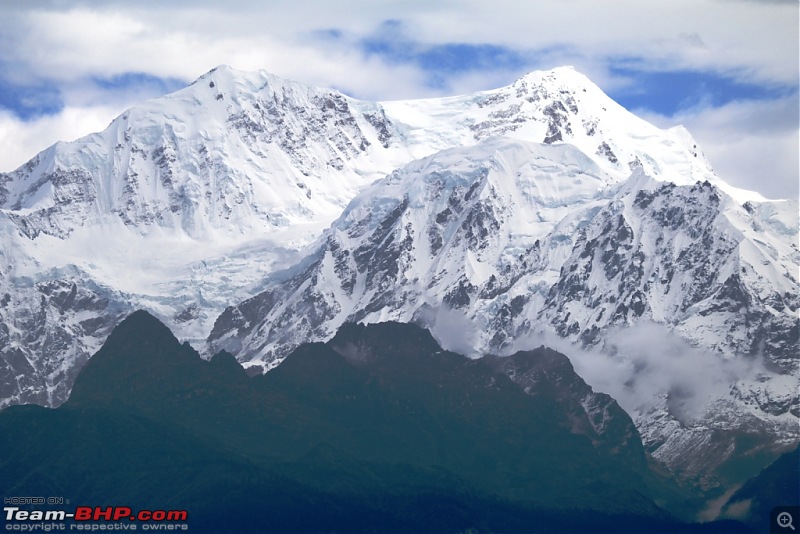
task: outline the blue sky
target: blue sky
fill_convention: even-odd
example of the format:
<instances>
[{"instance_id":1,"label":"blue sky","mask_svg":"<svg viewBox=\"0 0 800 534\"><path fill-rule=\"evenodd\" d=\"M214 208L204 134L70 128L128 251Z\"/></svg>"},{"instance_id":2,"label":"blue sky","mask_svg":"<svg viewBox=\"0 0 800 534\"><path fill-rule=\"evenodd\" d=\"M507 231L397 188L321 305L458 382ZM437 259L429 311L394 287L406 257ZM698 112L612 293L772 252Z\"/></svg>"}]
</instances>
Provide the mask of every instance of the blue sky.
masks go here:
<instances>
[{"instance_id":1,"label":"blue sky","mask_svg":"<svg viewBox=\"0 0 800 534\"><path fill-rule=\"evenodd\" d=\"M469 0L432 3L415 0L376 2L356 0L329 1L313 0L285 4L248 1L222 5L209 1L157 3L88 0L71 2L39 0L33 2L0 4L0 96L0 172L13 169L56 140L71 139L104 128L113 117L139 101L176 90L220 63L247 70L261 69L314 85L334 87L353 96L375 100L443 96L499 87L532 70L572 64L624 106L663 128L683 122L697 139L720 175L735 185L755 189L770 197L798 196L798 3L793 0L675 0L658 4L624 0L600 3L586 0L524 2L504 0L490 4Z\"/></svg>"},{"instance_id":2,"label":"blue sky","mask_svg":"<svg viewBox=\"0 0 800 534\"><path fill-rule=\"evenodd\" d=\"M770 84L748 83L734 77L713 72L684 70L672 71L640 71L633 68L615 66L610 69L612 73L635 80L635 86L619 90L613 95L617 101L629 109L643 109L670 116L687 109L703 106L720 107L738 101L767 101L783 97L797 95L797 86L790 84Z\"/></svg>"},{"instance_id":3,"label":"blue sky","mask_svg":"<svg viewBox=\"0 0 800 534\"><path fill-rule=\"evenodd\" d=\"M55 115L63 111L69 97L62 92L59 81L45 78L34 80L30 83L17 84L0 73L0 108L9 111L16 117L25 121L30 121L44 116ZM93 98L109 100L133 100L139 97L155 97L175 91L187 85L188 81L178 78L163 78L140 72L127 72L109 77L91 76L82 81L84 85L92 90Z\"/></svg>"},{"instance_id":4,"label":"blue sky","mask_svg":"<svg viewBox=\"0 0 800 534\"><path fill-rule=\"evenodd\" d=\"M634 110L640 109L669 116L702 105L718 107L740 100L757 101L797 95L798 87L796 83L747 82L737 73L728 73L697 69L653 70L636 56L608 58L608 70L611 75L630 80L630 84L620 87L613 87L606 93L627 108ZM539 59L551 55L556 50L525 50L489 43L445 43L425 44L414 41L404 23L398 20L388 20L382 22L376 31L358 41L357 46L367 56L375 56L388 63L412 65L424 73L424 84L434 90L448 90L450 79L465 73L492 70L504 70L521 73L552 67ZM326 38L335 41L343 41L345 33L340 30L330 29L320 33Z\"/></svg>"}]
</instances>

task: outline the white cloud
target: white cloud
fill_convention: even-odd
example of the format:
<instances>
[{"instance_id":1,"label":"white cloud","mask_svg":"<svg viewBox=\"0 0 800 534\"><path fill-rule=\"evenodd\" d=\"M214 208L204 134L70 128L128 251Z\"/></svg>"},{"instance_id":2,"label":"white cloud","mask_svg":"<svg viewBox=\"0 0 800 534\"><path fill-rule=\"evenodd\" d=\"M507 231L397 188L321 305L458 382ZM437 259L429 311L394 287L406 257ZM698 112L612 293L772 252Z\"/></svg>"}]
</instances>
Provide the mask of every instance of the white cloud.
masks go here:
<instances>
[{"instance_id":1,"label":"white cloud","mask_svg":"<svg viewBox=\"0 0 800 534\"><path fill-rule=\"evenodd\" d=\"M578 374L596 391L609 394L633 417L647 414L662 407L662 399L666 399L666 406L672 414L685 423L701 420L711 406L721 400L730 400L731 385L743 382L747 383L771 374L766 370L760 357L728 357L693 347L662 325L646 322L609 331L604 348L584 349L552 334L531 335L516 340L514 348L509 353L519 350L529 350L542 344L567 355Z\"/></svg>"},{"instance_id":2,"label":"white cloud","mask_svg":"<svg viewBox=\"0 0 800 534\"><path fill-rule=\"evenodd\" d=\"M73 140L86 134L104 129L122 110L113 107L95 106L93 107L68 107L58 114L51 116L44 116L32 121L23 121L6 111L0 109L0 161L3 165L0 169L10 171L25 163L39 151L60 140Z\"/></svg>"},{"instance_id":3,"label":"white cloud","mask_svg":"<svg viewBox=\"0 0 800 534\"><path fill-rule=\"evenodd\" d=\"M368 35L387 19L402 19L410 36L424 43L490 43L543 53L544 68L567 62L599 72L614 57L641 58L641 68L683 68L706 69L738 75L751 82L797 83L798 6L795 2L766 4L712 0L675 0L660 3L635 0L617 0L612 4L590 0L545 0L534 2L500 0L491 3L475 0L432 2L370 2L349 0L334 3L320 1L291 3L245 2L220 4L208 2L135 3L111 2L65 10L53 9L15 10L4 33L13 35L17 43L4 53L37 75L59 77L134 71L193 79L221 62L247 69L264 68L279 74L297 73L302 82L319 79L319 59L342 59L312 40L313 31L334 27L355 35ZM313 48L312 62L293 54ZM396 84L404 71L388 73ZM339 70L357 66L346 62Z\"/></svg>"},{"instance_id":4,"label":"white cloud","mask_svg":"<svg viewBox=\"0 0 800 534\"><path fill-rule=\"evenodd\" d=\"M728 397L731 385L743 380L751 381L758 375L766 372L760 359L753 357L725 358L721 355L695 348L663 326L654 323L642 322L635 325L619 329L610 333L604 353L591 355L581 353L574 361L579 374L589 364L599 369L605 364L607 368L595 374L591 379L606 382L604 388L630 413L645 413L653 408L657 396L667 394L669 410L684 421L702 419L706 411L714 401ZM605 362L598 365L595 359Z\"/></svg>"},{"instance_id":5,"label":"white cloud","mask_svg":"<svg viewBox=\"0 0 800 534\"><path fill-rule=\"evenodd\" d=\"M559 49L575 55L577 62L584 58L604 65L610 57L642 57L642 67L657 69L706 69L738 75L749 82L773 82L796 83L798 74L797 56L798 6L796 2L769 5L747 2L680 0L665 2L643 2L639 0L617 0L612 3L587 0L521 2L504 0L489 3L475 1L442 4L450 7L415 17L414 21L420 26L419 38L433 42L489 42L540 50Z\"/></svg>"}]
</instances>

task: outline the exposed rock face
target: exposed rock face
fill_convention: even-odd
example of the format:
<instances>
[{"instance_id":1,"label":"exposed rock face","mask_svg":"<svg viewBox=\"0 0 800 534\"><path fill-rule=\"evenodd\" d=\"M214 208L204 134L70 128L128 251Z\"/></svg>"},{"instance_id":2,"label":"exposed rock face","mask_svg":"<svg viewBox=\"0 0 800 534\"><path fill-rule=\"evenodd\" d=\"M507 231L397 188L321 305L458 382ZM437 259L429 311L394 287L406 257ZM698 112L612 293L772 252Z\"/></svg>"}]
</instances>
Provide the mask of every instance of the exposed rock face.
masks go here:
<instances>
[{"instance_id":1,"label":"exposed rock face","mask_svg":"<svg viewBox=\"0 0 800 534\"><path fill-rule=\"evenodd\" d=\"M32 403L44 405L58 405L68 396L74 378L92 353L96 351L113 328L129 309L118 303L122 301L121 295L112 290L98 286L81 278L80 273L63 274L35 284L32 280L23 280L5 286L6 291L0 300L0 406L12 404Z\"/></svg>"},{"instance_id":2,"label":"exposed rock face","mask_svg":"<svg viewBox=\"0 0 800 534\"><path fill-rule=\"evenodd\" d=\"M798 256L796 249L775 234L770 241L783 248L783 255L775 254L777 248L749 231L759 221L749 216L744 208L734 205L708 182L682 188L667 183L651 191L641 190L631 193L621 202L612 202L598 213L584 231L561 269L561 277L549 292L542 315L561 336L578 338L586 344L598 343L600 333L610 327L632 324L643 318L674 326L680 335L694 344L729 355L765 354L774 365L788 372L797 369L797 319L795 311L800 307L800 296L790 288L798 284L795 275L786 268L783 278L770 279L762 268L776 260L783 270ZM750 250L760 253L756 258L750 255Z\"/></svg>"}]
</instances>

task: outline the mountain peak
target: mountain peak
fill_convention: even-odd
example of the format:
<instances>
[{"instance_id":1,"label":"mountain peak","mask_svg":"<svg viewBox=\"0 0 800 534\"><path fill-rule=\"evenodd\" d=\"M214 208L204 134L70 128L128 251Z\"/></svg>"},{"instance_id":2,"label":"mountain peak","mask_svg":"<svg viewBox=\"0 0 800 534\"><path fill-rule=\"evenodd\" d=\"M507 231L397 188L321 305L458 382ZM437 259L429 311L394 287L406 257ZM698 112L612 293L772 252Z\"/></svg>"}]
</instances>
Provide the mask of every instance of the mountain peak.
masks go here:
<instances>
[{"instance_id":1,"label":"mountain peak","mask_svg":"<svg viewBox=\"0 0 800 534\"><path fill-rule=\"evenodd\" d=\"M195 360L200 360L198 353L187 344L181 344L169 329L162 322L146 311L140 310L131 314L115 328L101 348L87 364L76 379L71 395L66 404L70 406L83 405L100 400L109 401L135 397L138 391L149 391L149 384L179 368L189 365ZM109 377L127 376L125 383L109 379Z\"/></svg>"},{"instance_id":2,"label":"mountain peak","mask_svg":"<svg viewBox=\"0 0 800 534\"><path fill-rule=\"evenodd\" d=\"M546 276L535 283L539 293L558 279L558 271L582 222L572 218L574 202L599 202L633 173L683 185L699 182L722 183L687 136L654 127L613 103L572 67L529 73L509 87L449 98L380 103L368 102L283 79L263 71L247 72L222 64L199 78L191 87L135 106L120 116L107 129L74 142L60 142L11 173L0 175L4 256L15 259L0 267L0 301L16 303L0 310L0 347L22 347L27 360L48 359L51 371L36 371L36 387L5 381L11 391L48 390L50 381L63 381L55 370L80 366L100 345L121 316L144 305L157 312L182 339L203 340L211 333L214 321L226 307L254 295L277 269L289 265L339 216L374 230L358 210L371 212L373 221L396 210L408 195L404 222L425 233L392 235L391 261L404 257L407 237L421 247L412 254L433 253L420 273L457 272L457 260L467 267L464 279L427 279L448 295L448 302L460 303L486 283L486 295L497 295L497 285L523 275L517 266L558 223L548 250L538 250L535 260ZM379 242L365 243L358 255L358 275L341 282L342 292L352 293L351 281L363 273ZM399 319L374 309L354 309L353 321ZM364 190L387 175L400 178L394 191ZM32 338L22 317L44 317ZM511 229L489 247L479 242L493 239L495 224ZM373 207L359 201L342 211L360 192L381 203ZM13 351L0 349L4 361L23 361ZM343 270L350 260L338 255L333 269ZM336 330L332 325L313 339L328 339ZM15 285L14 278L43 281L34 285ZM46 317L37 310L42 299L51 304ZM408 219L413 213L429 221L426 227ZM228 348L241 359L239 339ZM50 288L52 280L65 288L56 295ZM32 374L19 367L8 376ZM351 231L340 223L331 233ZM443 250L453 250L454 257L436 255ZM387 220L386 232L400 230ZM387 296L398 286L379 289ZM409 291L416 281L398 287ZM454 249L452 237L463 240Z\"/></svg>"},{"instance_id":3,"label":"mountain peak","mask_svg":"<svg viewBox=\"0 0 800 534\"><path fill-rule=\"evenodd\" d=\"M280 94L285 98L288 94L303 95L307 98L319 94L332 94L344 96L339 90L315 86L283 77L262 69L253 71L237 69L228 65L219 65L201 76L191 84L189 88L208 86L208 89L216 89L215 98L224 101L224 93L235 94L240 93L244 96L250 96L262 94L269 95ZM194 95L191 89L187 88L182 91L188 91ZM219 98L220 93L223 97Z\"/></svg>"},{"instance_id":4,"label":"mountain peak","mask_svg":"<svg viewBox=\"0 0 800 534\"><path fill-rule=\"evenodd\" d=\"M145 310L137 310L126 317L114 330L108 340L109 343L122 339L127 339L137 337L142 335L146 332L147 336L140 338L142 342L147 342L154 339L171 339L177 342L177 340L167 326L149 312Z\"/></svg>"},{"instance_id":5,"label":"mountain peak","mask_svg":"<svg viewBox=\"0 0 800 534\"><path fill-rule=\"evenodd\" d=\"M346 358L360 360L365 358L366 354L361 348L374 355L378 355L390 352L399 352L406 356L405 352L422 353L434 353L442 350L429 331L414 324L388 321L379 323L367 324L346 323L340 326L336 334L328 344L332 348Z\"/></svg>"},{"instance_id":6,"label":"mountain peak","mask_svg":"<svg viewBox=\"0 0 800 534\"><path fill-rule=\"evenodd\" d=\"M553 81L568 82L583 81L591 83L588 78L578 71L572 66L566 65L543 70L533 70L519 77L515 82L527 81L536 83L540 83L544 81Z\"/></svg>"},{"instance_id":7,"label":"mountain peak","mask_svg":"<svg viewBox=\"0 0 800 534\"><path fill-rule=\"evenodd\" d=\"M537 87L546 88L553 92L550 96L555 97L585 93L595 99L602 98L602 105L606 105L610 102L616 105L592 80L572 66L561 66L546 70L535 70L527 73L515 80L510 86L518 91L525 90L530 91Z\"/></svg>"}]
</instances>

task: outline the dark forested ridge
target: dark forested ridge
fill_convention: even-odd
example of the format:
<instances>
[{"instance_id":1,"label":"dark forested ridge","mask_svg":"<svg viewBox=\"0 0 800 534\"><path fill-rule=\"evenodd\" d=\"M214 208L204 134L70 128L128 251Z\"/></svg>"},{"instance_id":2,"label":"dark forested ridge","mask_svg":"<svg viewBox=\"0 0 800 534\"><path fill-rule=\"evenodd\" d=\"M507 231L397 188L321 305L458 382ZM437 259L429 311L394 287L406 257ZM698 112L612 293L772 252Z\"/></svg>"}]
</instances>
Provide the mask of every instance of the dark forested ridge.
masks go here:
<instances>
[{"instance_id":1,"label":"dark forested ridge","mask_svg":"<svg viewBox=\"0 0 800 534\"><path fill-rule=\"evenodd\" d=\"M495 358L472 360L442 349L426 330L407 324L344 325L330 342L301 345L274 371L250 378L229 353L221 353L206 362L187 344L181 344L163 324L145 312L136 312L123 321L78 376L70 399L57 409L18 405L0 413L0 495L62 495L78 506L129 506L135 509L188 509L191 532L448 532L469 530L519 532L605 532L748 531L734 521L694 526L679 522L673 512L682 510L689 496L650 469L639 440L621 413L601 436L586 429L571 391L585 391L564 356L544 348L514 355L514 369L541 370L545 381L520 383L509 378Z\"/></svg>"}]
</instances>

